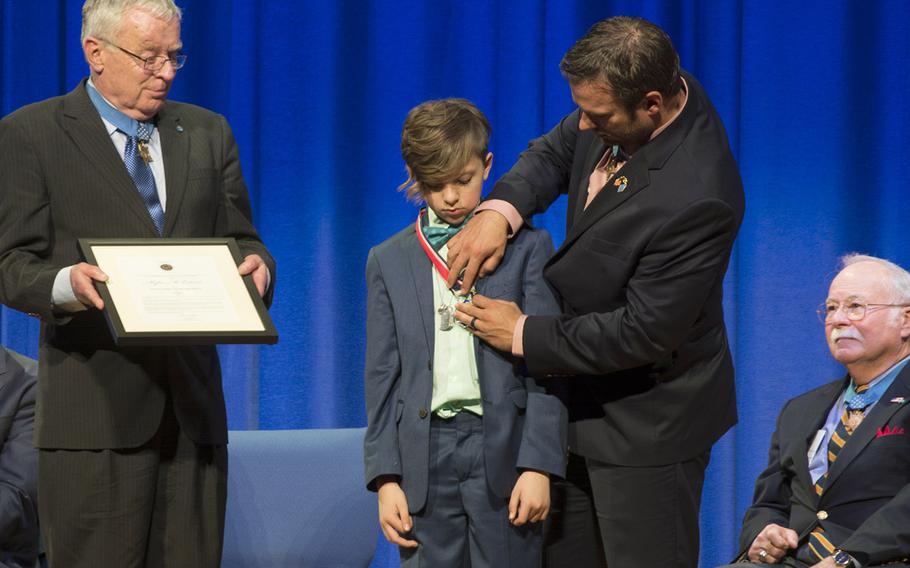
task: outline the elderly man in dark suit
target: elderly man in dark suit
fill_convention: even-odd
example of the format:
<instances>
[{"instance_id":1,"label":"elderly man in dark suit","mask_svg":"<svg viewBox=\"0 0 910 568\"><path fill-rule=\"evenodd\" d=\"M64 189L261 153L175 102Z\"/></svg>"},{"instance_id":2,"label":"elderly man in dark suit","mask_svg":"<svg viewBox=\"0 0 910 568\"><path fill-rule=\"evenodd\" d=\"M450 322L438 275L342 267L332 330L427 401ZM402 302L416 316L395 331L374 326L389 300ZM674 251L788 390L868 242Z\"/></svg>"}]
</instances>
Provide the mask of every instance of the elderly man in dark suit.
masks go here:
<instances>
[{"instance_id":1,"label":"elderly man in dark suit","mask_svg":"<svg viewBox=\"0 0 910 568\"><path fill-rule=\"evenodd\" d=\"M0 567L17 568L33 568L37 561L39 544L37 514L37 452L33 445L37 362L26 357L0 347Z\"/></svg>"},{"instance_id":2,"label":"elderly man in dark suit","mask_svg":"<svg viewBox=\"0 0 910 568\"><path fill-rule=\"evenodd\" d=\"M848 375L786 402L771 441L768 466L757 480L753 505L746 512L740 540L742 551L739 561L756 566L779 564L794 567L833 568L878 566L907 567L910 549L910 393L910 273L887 260L852 254L843 259L844 268L831 283L827 300L819 309L831 355L847 369Z\"/></svg>"},{"instance_id":3,"label":"elderly man in dark suit","mask_svg":"<svg viewBox=\"0 0 910 568\"><path fill-rule=\"evenodd\" d=\"M185 60L180 37L181 12L171 0L87 0L83 8L82 46L91 75L68 94L21 108L0 124L0 302L42 318L36 441L39 451L39 484L42 532L52 566L219 566L223 535L227 458L226 416L218 357L214 346L117 348L108 332L93 282L107 279L99 267L80 262L77 238L234 237L245 258L238 271L252 276L260 293L270 298L275 266L252 224L250 205L233 136L224 117L198 107L167 101L168 89Z\"/></svg>"},{"instance_id":4,"label":"elderly man in dark suit","mask_svg":"<svg viewBox=\"0 0 910 568\"><path fill-rule=\"evenodd\" d=\"M569 406L571 458L566 483L555 486L546 560L550 566L600 566L604 557L611 568L695 567L698 557L698 515L704 474L712 444L737 421L732 369L722 310L722 282L744 207L741 180L721 122L704 89L693 76L679 70L679 58L668 36L653 24L637 18L617 17L598 22L568 51L560 66L579 108L530 145L513 168L496 183L487 203L449 247L453 276L466 267L465 284L469 286L480 269L488 272L502 255L509 229L517 231L523 220L545 209L562 194L568 193L567 237L543 271L562 299L562 316L523 316L515 305L478 296L472 305L459 306L461 322L476 318L477 336L497 348L523 357L531 374L550 378Z\"/></svg>"}]
</instances>

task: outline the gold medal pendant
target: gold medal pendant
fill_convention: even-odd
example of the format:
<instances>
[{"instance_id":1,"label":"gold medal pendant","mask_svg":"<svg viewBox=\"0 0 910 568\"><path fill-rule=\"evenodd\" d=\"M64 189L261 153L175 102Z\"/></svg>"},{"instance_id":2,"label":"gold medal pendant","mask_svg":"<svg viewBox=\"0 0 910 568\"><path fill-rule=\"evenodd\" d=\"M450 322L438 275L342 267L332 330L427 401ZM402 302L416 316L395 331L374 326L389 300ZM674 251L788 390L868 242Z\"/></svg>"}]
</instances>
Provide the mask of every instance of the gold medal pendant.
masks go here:
<instances>
[{"instance_id":1,"label":"gold medal pendant","mask_svg":"<svg viewBox=\"0 0 910 568\"><path fill-rule=\"evenodd\" d=\"M148 141L139 139L137 145L138 149L141 159L147 164L153 161L148 146Z\"/></svg>"},{"instance_id":2,"label":"gold medal pendant","mask_svg":"<svg viewBox=\"0 0 910 568\"><path fill-rule=\"evenodd\" d=\"M862 421L864 417L864 413L860 410L856 411L852 410L847 410L847 416L845 422L845 427L848 433L852 434L855 429L859 426Z\"/></svg>"}]
</instances>

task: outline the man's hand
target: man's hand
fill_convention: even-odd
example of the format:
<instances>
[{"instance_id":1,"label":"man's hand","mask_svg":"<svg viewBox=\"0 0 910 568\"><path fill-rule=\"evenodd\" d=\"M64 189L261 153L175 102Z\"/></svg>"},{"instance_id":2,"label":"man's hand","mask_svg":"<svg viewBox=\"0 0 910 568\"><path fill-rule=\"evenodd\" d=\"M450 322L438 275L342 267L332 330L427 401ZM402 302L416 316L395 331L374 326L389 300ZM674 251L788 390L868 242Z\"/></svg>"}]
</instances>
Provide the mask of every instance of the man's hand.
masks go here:
<instances>
[{"instance_id":1,"label":"man's hand","mask_svg":"<svg viewBox=\"0 0 910 568\"><path fill-rule=\"evenodd\" d=\"M261 297L265 295L268 284L268 270L267 266L261 257L256 254L246 255L243 262L239 265L238 270L241 276L245 276L251 273L258 292Z\"/></svg>"},{"instance_id":2,"label":"man's hand","mask_svg":"<svg viewBox=\"0 0 910 568\"><path fill-rule=\"evenodd\" d=\"M452 289L461 274L463 282L462 289L466 291L471 289L478 275L482 277L494 271L501 261L505 251L509 228L508 222L503 215L494 211L482 211L472 217L465 227L447 243L447 263L451 272L446 285Z\"/></svg>"},{"instance_id":3,"label":"man's hand","mask_svg":"<svg viewBox=\"0 0 910 568\"><path fill-rule=\"evenodd\" d=\"M77 299L84 305L101 310L104 306L103 301L94 286L94 281L107 282L108 276L97 266L83 262L72 266L70 273L70 283L73 291Z\"/></svg>"},{"instance_id":4,"label":"man's hand","mask_svg":"<svg viewBox=\"0 0 910 568\"><path fill-rule=\"evenodd\" d=\"M550 504L550 487L549 476L544 473L529 470L522 473L517 480L512 492L509 504L509 519L513 525L520 526L529 522L533 523L543 521L548 515Z\"/></svg>"},{"instance_id":5,"label":"man's hand","mask_svg":"<svg viewBox=\"0 0 910 568\"><path fill-rule=\"evenodd\" d=\"M834 556L829 556L823 560L811 566L810 568L838 568L834 561Z\"/></svg>"},{"instance_id":6,"label":"man's hand","mask_svg":"<svg viewBox=\"0 0 910 568\"><path fill-rule=\"evenodd\" d=\"M748 559L752 562L775 564L779 563L789 549L795 549L798 545L798 536L795 531L772 523L766 526L755 538L747 553ZM831 567L835 568L832 562Z\"/></svg>"},{"instance_id":7,"label":"man's hand","mask_svg":"<svg viewBox=\"0 0 910 568\"><path fill-rule=\"evenodd\" d=\"M507 353L511 353L515 325L522 313L514 302L493 299L477 294L475 294L470 303L457 302L455 316L463 324L475 335L497 350Z\"/></svg>"},{"instance_id":8,"label":"man's hand","mask_svg":"<svg viewBox=\"0 0 910 568\"><path fill-rule=\"evenodd\" d=\"M398 483L390 480L381 484L378 490L379 520L382 531L390 543L407 548L415 548L419 545L417 541L407 539L400 535L410 532L412 524L408 509L406 497Z\"/></svg>"}]
</instances>

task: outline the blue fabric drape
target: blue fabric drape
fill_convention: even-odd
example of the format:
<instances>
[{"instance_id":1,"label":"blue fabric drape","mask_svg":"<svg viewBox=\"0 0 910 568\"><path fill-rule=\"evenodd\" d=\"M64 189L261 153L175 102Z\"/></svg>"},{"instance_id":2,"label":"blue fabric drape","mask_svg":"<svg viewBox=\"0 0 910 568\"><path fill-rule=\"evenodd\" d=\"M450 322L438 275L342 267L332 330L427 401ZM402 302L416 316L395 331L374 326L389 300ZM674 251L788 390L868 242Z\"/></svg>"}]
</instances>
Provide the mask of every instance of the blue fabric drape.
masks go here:
<instances>
[{"instance_id":1,"label":"blue fabric drape","mask_svg":"<svg viewBox=\"0 0 910 568\"><path fill-rule=\"evenodd\" d=\"M641 15L661 25L674 38L684 66L702 80L724 120L742 171L747 197L747 213L726 280L726 310L736 365L741 422L714 449L703 501L702 566L713 566L732 557L742 515L764 462L775 418L784 401L843 372L829 357L813 308L823 299L838 256L850 250L876 254L910 267L905 226L909 216L910 114L903 99L910 90L910 8L903 0L739 2L720 0L492 0L476 2L445 0L354 1L310 0L183 0L185 49L190 57L172 89L172 98L199 104L225 114L235 131L259 229L279 264L278 287L272 312L282 340L274 347L236 346L222 348L231 428L256 429L364 426L362 372L365 295L363 269L368 249L413 220L416 210L394 189L405 177L398 149L401 124L409 107L431 97L460 96L474 100L493 123L494 179L507 170L530 139L544 132L573 107L557 68L562 54L594 21L615 14ZM0 111L3 115L25 104L69 91L87 71L79 45L81 0L0 0ZM12 348L35 356L38 337L36 322L4 308L0 314L0 341ZM564 234L564 203L535 220L561 240Z\"/></svg>"}]
</instances>

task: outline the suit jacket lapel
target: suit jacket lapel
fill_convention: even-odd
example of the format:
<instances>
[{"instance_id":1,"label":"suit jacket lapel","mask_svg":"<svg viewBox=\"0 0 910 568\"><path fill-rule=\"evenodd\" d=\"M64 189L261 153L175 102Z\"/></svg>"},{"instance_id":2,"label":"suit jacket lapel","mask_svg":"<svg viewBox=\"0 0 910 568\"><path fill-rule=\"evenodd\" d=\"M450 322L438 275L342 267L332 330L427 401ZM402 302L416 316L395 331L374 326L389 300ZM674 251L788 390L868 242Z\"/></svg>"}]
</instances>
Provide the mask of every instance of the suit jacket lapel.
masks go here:
<instances>
[{"instance_id":1,"label":"suit jacket lapel","mask_svg":"<svg viewBox=\"0 0 910 568\"><path fill-rule=\"evenodd\" d=\"M579 210L574 222L568 229L566 239L556 252L550 262L557 258L594 224L614 210L638 192L644 190L650 183L648 169L646 161L634 157L616 174L627 177L629 182L625 190L621 194L608 182L607 186L593 199L587 209L582 210L586 196L586 186L584 191L579 190L578 205ZM597 160L591 166L592 171Z\"/></svg>"},{"instance_id":2,"label":"suit jacket lapel","mask_svg":"<svg viewBox=\"0 0 910 568\"><path fill-rule=\"evenodd\" d=\"M474 347L477 368L480 380L480 387L483 398L489 398L485 391L485 382L483 378L484 373L482 364L485 351L490 348L475 335L472 336ZM497 274L504 274L502 263L495 273L483 278L478 279L475 285L476 292L481 295L488 296L489 283L491 278L495 278Z\"/></svg>"},{"instance_id":3,"label":"suit jacket lapel","mask_svg":"<svg viewBox=\"0 0 910 568\"><path fill-rule=\"evenodd\" d=\"M589 179L592 172L606 150L606 146L599 138L595 137L593 142L590 146L584 159L582 169L579 176L580 180L575 190L569 192L569 201L568 208L569 216L567 226L567 233L584 212L584 206L587 199Z\"/></svg>"},{"instance_id":4,"label":"suit jacket lapel","mask_svg":"<svg viewBox=\"0 0 910 568\"><path fill-rule=\"evenodd\" d=\"M162 147L162 152L165 170L167 201L165 216L164 236L168 236L173 229L186 189L189 156L190 134L180 125L181 117L173 111L173 105L166 104L159 114L157 126Z\"/></svg>"},{"instance_id":5,"label":"suit jacket lapel","mask_svg":"<svg viewBox=\"0 0 910 568\"><path fill-rule=\"evenodd\" d=\"M910 364L901 371L892 384L868 414L850 437L838 455L837 459L829 471L826 485L827 489L836 481L839 476L862 451L876 436L879 429L884 426L897 411L902 407L904 403L890 403L891 398L899 397L910 398Z\"/></svg>"},{"instance_id":6,"label":"suit jacket lapel","mask_svg":"<svg viewBox=\"0 0 910 568\"><path fill-rule=\"evenodd\" d=\"M617 174L628 178L628 185L622 193L617 192L611 182L594 198L587 209L583 209L586 196L588 178L605 148L602 141L596 141L585 158L585 170L580 173L582 180L577 192L577 200L569 205L569 211L574 214L574 222L567 229L566 239L551 259L550 263L594 224L650 184L649 170L660 170L693 128L696 116L700 113L700 104L693 77L684 72L682 74L689 86L689 93L687 101L681 113L662 133L639 149Z\"/></svg>"},{"instance_id":7,"label":"suit jacket lapel","mask_svg":"<svg viewBox=\"0 0 910 568\"><path fill-rule=\"evenodd\" d=\"M830 385L818 393L810 407L803 412L797 434L797 443L792 447L795 453L792 457L796 473L813 498L818 498L809 471L809 463L808 450L818 431L823 427L829 411L846 385L845 380Z\"/></svg>"},{"instance_id":8,"label":"suit jacket lapel","mask_svg":"<svg viewBox=\"0 0 910 568\"><path fill-rule=\"evenodd\" d=\"M417 300L417 310L420 316L424 329L429 356L432 360L434 352L435 324L433 297L433 283L431 270L433 266L417 239L416 234L412 233L404 241L404 255L408 260L411 276L409 280L413 288L414 296Z\"/></svg>"},{"instance_id":9,"label":"suit jacket lapel","mask_svg":"<svg viewBox=\"0 0 910 568\"><path fill-rule=\"evenodd\" d=\"M88 96L84 79L80 85L66 96L64 101L62 126L86 158L88 164L93 166L100 172L103 179L98 183L104 183L111 188L111 193L123 202L137 217L148 230L151 236L158 234L146 207L137 189L113 143L101 118Z\"/></svg>"}]
</instances>

